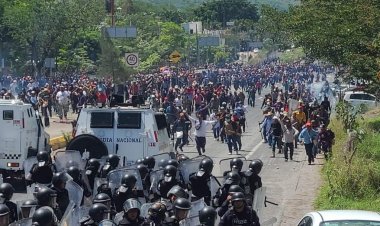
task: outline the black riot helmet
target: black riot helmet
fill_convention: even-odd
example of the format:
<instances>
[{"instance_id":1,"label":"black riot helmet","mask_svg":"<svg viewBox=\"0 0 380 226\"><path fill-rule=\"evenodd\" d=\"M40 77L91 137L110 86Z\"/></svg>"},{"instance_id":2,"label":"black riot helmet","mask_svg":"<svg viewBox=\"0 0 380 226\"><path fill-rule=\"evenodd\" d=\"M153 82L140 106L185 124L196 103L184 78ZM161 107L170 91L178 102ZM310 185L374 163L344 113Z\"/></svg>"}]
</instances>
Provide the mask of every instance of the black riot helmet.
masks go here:
<instances>
[{"instance_id":1,"label":"black riot helmet","mask_svg":"<svg viewBox=\"0 0 380 226\"><path fill-rule=\"evenodd\" d=\"M230 169L233 170L237 170L239 172L241 171L243 166L243 163L242 159L238 158L233 158L230 162Z\"/></svg>"},{"instance_id":2,"label":"black riot helmet","mask_svg":"<svg viewBox=\"0 0 380 226\"><path fill-rule=\"evenodd\" d=\"M173 206L176 209L186 210L190 210L191 208L191 203L188 199L182 198L178 198L174 201Z\"/></svg>"},{"instance_id":3,"label":"black riot helmet","mask_svg":"<svg viewBox=\"0 0 380 226\"><path fill-rule=\"evenodd\" d=\"M228 191L228 192L234 194L232 193L240 192L244 193L244 190L238 185L231 185Z\"/></svg>"},{"instance_id":4,"label":"black riot helmet","mask_svg":"<svg viewBox=\"0 0 380 226\"><path fill-rule=\"evenodd\" d=\"M160 169L164 169L167 165L167 161L169 160L166 159L161 159L158 164L158 165Z\"/></svg>"},{"instance_id":5,"label":"black riot helmet","mask_svg":"<svg viewBox=\"0 0 380 226\"><path fill-rule=\"evenodd\" d=\"M137 159L135 163L137 164L135 165L142 164L143 164L144 160L143 158L139 158L141 159Z\"/></svg>"},{"instance_id":6,"label":"black riot helmet","mask_svg":"<svg viewBox=\"0 0 380 226\"><path fill-rule=\"evenodd\" d=\"M182 154L177 157L177 158L179 162L181 162L185 161L189 159L186 155Z\"/></svg>"},{"instance_id":7,"label":"black riot helmet","mask_svg":"<svg viewBox=\"0 0 380 226\"><path fill-rule=\"evenodd\" d=\"M8 205L2 204L0 204L0 225L9 225L10 221L10 209L6 206Z\"/></svg>"},{"instance_id":8,"label":"black riot helmet","mask_svg":"<svg viewBox=\"0 0 380 226\"><path fill-rule=\"evenodd\" d=\"M50 158L48 152L44 151L39 151L37 154L38 166L41 167L49 164L50 160Z\"/></svg>"},{"instance_id":9,"label":"black riot helmet","mask_svg":"<svg viewBox=\"0 0 380 226\"><path fill-rule=\"evenodd\" d=\"M68 174L72 177L74 181L79 181L80 179L80 172L79 168L75 166L72 166L67 169L67 174Z\"/></svg>"},{"instance_id":10,"label":"black riot helmet","mask_svg":"<svg viewBox=\"0 0 380 226\"><path fill-rule=\"evenodd\" d=\"M149 169L153 169L155 166L155 158L152 156L146 156L144 159L143 164L147 166Z\"/></svg>"},{"instance_id":11,"label":"black riot helmet","mask_svg":"<svg viewBox=\"0 0 380 226\"><path fill-rule=\"evenodd\" d=\"M146 176L149 172L149 170L147 166L143 164L139 164L138 166L137 164L137 170L138 170L141 177L141 178L145 178Z\"/></svg>"},{"instance_id":12,"label":"black riot helmet","mask_svg":"<svg viewBox=\"0 0 380 226\"><path fill-rule=\"evenodd\" d=\"M0 186L0 191L2 198L3 198L8 201L12 198L13 194L15 191L14 187L11 184L7 183L2 183Z\"/></svg>"},{"instance_id":13,"label":"black riot helmet","mask_svg":"<svg viewBox=\"0 0 380 226\"><path fill-rule=\"evenodd\" d=\"M131 188L133 188L135 185L137 181L137 178L132 174L128 174L128 173L124 175L121 181L121 184L126 187Z\"/></svg>"},{"instance_id":14,"label":"black riot helmet","mask_svg":"<svg viewBox=\"0 0 380 226\"><path fill-rule=\"evenodd\" d=\"M57 219L52 208L47 206L43 206L35 211L32 218L32 225L45 226L52 226L57 225Z\"/></svg>"},{"instance_id":15,"label":"black riot helmet","mask_svg":"<svg viewBox=\"0 0 380 226\"><path fill-rule=\"evenodd\" d=\"M87 163L86 170L86 175L92 175L93 173L97 173L99 171L100 165L100 164L99 160L98 160L94 158L90 159Z\"/></svg>"},{"instance_id":16,"label":"black riot helmet","mask_svg":"<svg viewBox=\"0 0 380 226\"><path fill-rule=\"evenodd\" d=\"M237 193L233 193L231 198L231 202L245 200L245 196L244 193L240 192L235 192Z\"/></svg>"},{"instance_id":17,"label":"black riot helmet","mask_svg":"<svg viewBox=\"0 0 380 226\"><path fill-rule=\"evenodd\" d=\"M168 192L167 195L170 199L170 196L174 195L177 198L183 198L187 199L189 198L189 194L181 187L177 185L173 186Z\"/></svg>"},{"instance_id":18,"label":"black riot helmet","mask_svg":"<svg viewBox=\"0 0 380 226\"><path fill-rule=\"evenodd\" d=\"M110 167L116 168L118 167L120 159L119 156L118 156L114 154L109 154L106 161L112 166Z\"/></svg>"},{"instance_id":19,"label":"black riot helmet","mask_svg":"<svg viewBox=\"0 0 380 226\"><path fill-rule=\"evenodd\" d=\"M96 203L92 205L89 210L89 215L93 221L97 224L103 220L106 219L108 219L109 212L110 212L106 205L105 205L101 203Z\"/></svg>"},{"instance_id":20,"label":"black riot helmet","mask_svg":"<svg viewBox=\"0 0 380 226\"><path fill-rule=\"evenodd\" d=\"M176 169L179 165L178 161L174 159L170 159L167 161L167 165L171 165L176 167Z\"/></svg>"},{"instance_id":21,"label":"black riot helmet","mask_svg":"<svg viewBox=\"0 0 380 226\"><path fill-rule=\"evenodd\" d=\"M225 184L232 184L230 185L234 184L236 185L240 184L241 177L240 176L237 172L232 171L227 174Z\"/></svg>"},{"instance_id":22,"label":"black riot helmet","mask_svg":"<svg viewBox=\"0 0 380 226\"><path fill-rule=\"evenodd\" d=\"M22 218L28 218L30 215L32 208L35 208L38 204L36 200L30 199L31 200L27 200L23 201L20 207L21 211L21 214Z\"/></svg>"},{"instance_id":23,"label":"black riot helmet","mask_svg":"<svg viewBox=\"0 0 380 226\"><path fill-rule=\"evenodd\" d=\"M140 212L141 204L137 199L131 198L132 199L128 199L124 202L123 207L124 212L127 213L131 210L136 209L134 210L138 210L138 215L140 215Z\"/></svg>"},{"instance_id":24,"label":"black riot helmet","mask_svg":"<svg viewBox=\"0 0 380 226\"><path fill-rule=\"evenodd\" d=\"M37 202L39 206L51 206L55 205L55 199L57 196L56 192L55 191L51 189L46 187L41 187L43 188L39 188L36 194L36 196Z\"/></svg>"},{"instance_id":25,"label":"black riot helmet","mask_svg":"<svg viewBox=\"0 0 380 226\"><path fill-rule=\"evenodd\" d=\"M167 176L175 177L177 173L177 167L171 165L167 165L164 169L164 175Z\"/></svg>"},{"instance_id":26,"label":"black riot helmet","mask_svg":"<svg viewBox=\"0 0 380 226\"><path fill-rule=\"evenodd\" d=\"M67 175L65 174L67 173L61 172L57 172L59 173L54 173L52 180L52 183L54 187L59 187L62 183L66 183L68 179Z\"/></svg>"},{"instance_id":27,"label":"black riot helmet","mask_svg":"<svg viewBox=\"0 0 380 226\"><path fill-rule=\"evenodd\" d=\"M148 211L149 217L151 219L160 222L164 220L166 216L166 213L167 209L165 205L161 202L156 202L150 207Z\"/></svg>"},{"instance_id":28,"label":"black riot helmet","mask_svg":"<svg viewBox=\"0 0 380 226\"><path fill-rule=\"evenodd\" d=\"M211 158L205 158L200 162L199 167L199 171L197 175L200 176L204 175L203 174L199 172L203 172L208 175L211 175L213 168L213 162Z\"/></svg>"},{"instance_id":29,"label":"black riot helmet","mask_svg":"<svg viewBox=\"0 0 380 226\"><path fill-rule=\"evenodd\" d=\"M199 213L199 220L201 225L208 226L214 226L217 218L217 213L215 209L213 207L209 206L206 206L200 210Z\"/></svg>"},{"instance_id":30,"label":"black riot helmet","mask_svg":"<svg viewBox=\"0 0 380 226\"><path fill-rule=\"evenodd\" d=\"M260 173L263 166L263 162L259 159L254 159L249 165L249 171L250 171L255 174L258 175Z\"/></svg>"},{"instance_id":31,"label":"black riot helmet","mask_svg":"<svg viewBox=\"0 0 380 226\"><path fill-rule=\"evenodd\" d=\"M101 203L105 205L109 208L110 208L111 203L111 199L109 195L105 193L100 193L96 195L93 200L93 203Z\"/></svg>"}]
</instances>

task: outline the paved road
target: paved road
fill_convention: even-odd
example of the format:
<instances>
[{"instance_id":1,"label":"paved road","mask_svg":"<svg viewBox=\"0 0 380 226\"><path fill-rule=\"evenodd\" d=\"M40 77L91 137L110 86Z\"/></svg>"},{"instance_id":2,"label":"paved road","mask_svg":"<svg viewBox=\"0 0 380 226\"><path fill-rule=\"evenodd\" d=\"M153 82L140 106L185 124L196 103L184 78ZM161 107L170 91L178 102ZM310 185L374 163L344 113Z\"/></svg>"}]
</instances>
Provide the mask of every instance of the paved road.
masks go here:
<instances>
[{"instance_id":1,"label":"paved road","mask_svg":"<svg viewBox=\"0 0 380 226\"><path fill-rule=\"evenodd\" d=\"M282 154L279 154L274 158L270 158L271 154L271 150L268 145L263 143L261 136L258 130L258 121L263 119L262 110L257 106L261 106L262 100L262 96L257 96L255 108L248 107L246 133L242 135L243 150L239 153L249 159L260 158L264 163L264 167L261 173L263 184L267 189L267 197L269 201L278 204L277 206L269 204L263 211L262 222L275 216L278 220L275 225L296 225L298 220L306 213L313 210L312 202L316 194L320 182L319 171L323 163L323 159L317 159L315 165L307 166L305 152L302 146L295 150L294 161L285 162ZM238 155L228 155L228 150L227 145L214 140L211 131L207 133L206 155L210 156L214 161L215 165L213 174L217 176L221 175L219 168L219 161L224 158L229 158ZM52 135L50 137L61 136L63 132L67 132L71 131L71 124L52 122L51 126L46 130ZM198 155L193 142L188 146L184 146L184 153L190 157L194 157ZM25 194L15 194L15 198L19 200L25 198ZM58 121L54 117L52 121ZM228 170L227 168L220 171Z\"/></svg>"}]
</instances>

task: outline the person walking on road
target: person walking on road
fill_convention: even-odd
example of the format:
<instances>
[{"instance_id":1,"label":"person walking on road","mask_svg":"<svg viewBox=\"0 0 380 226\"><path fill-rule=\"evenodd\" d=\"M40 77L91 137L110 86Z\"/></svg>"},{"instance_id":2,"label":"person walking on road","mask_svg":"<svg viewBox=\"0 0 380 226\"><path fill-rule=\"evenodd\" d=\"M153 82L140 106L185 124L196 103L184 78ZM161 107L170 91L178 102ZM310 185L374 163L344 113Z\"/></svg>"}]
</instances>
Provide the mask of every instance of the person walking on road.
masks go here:
<instances>
[{"instance_id":1,"label":"person walking on road","mask_svg":"<svg viewBox=\"0 0 380 226\"><path fill-rule=\"evenodd\" d=\"M212 121L204 120L202 114L201 115L198 111L197 115L197 119L193 118L194 117L188 116L188 117L194 126L195 130L194 132L196 144L196 148L198 152L199 155L202 155L202 152L205 153L206 137L207 126L212 124L216 122L214 121Z\"/></svg>"},{"instance_id":2,"label":"person walking on road","mask_svg":"<svg viewBox=\"0 0 380 226\"><path fill-rule=\"evenodd\" d=\"M299 138L304 145L305 147L306 153L308 157L308 163L310 166L313 161L314 163L313 147L315 142L317 138L318 133L312 129L311 124L309 121L308 123L306 123L305 127L301 132L299 136Z\"/></svg>"},{"instance_id":3,"label":"person walking on road","mask_svg":"<svg viewBox=\"0 0 380 226\"><path fill-rule=\"evenodd\" d=\"M290 151L290 160L293 160L294 146L295 135L296 136L297 136L299 132L296 128L294 128L289 120L285 121L284 122L283 136L284 144L284 153L285 161L288 161L288 151Z\"/></svg>"}]
</instances>

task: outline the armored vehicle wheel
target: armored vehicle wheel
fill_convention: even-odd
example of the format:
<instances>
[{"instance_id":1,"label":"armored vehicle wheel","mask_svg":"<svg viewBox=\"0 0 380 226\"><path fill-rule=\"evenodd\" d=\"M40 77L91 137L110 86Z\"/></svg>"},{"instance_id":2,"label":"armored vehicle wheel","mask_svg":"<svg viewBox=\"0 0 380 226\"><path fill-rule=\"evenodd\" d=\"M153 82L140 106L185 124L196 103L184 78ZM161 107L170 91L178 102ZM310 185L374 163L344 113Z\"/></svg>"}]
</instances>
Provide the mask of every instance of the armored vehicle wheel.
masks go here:
<instances>
[{"instance_id":1,"label":"armored vehicle wheel","mask_svg":"<svg viewBox=\"0 0 380 226\"><path fill-rule=\"evenodd\" d=\"M79 150L82 155L84 151L88 151L90 155L89 158L94 158L99 159L103 156L107 156L108 154L108 150L105 144L101 140L94 136L89 134L83 134L73 138L69 143L66 148L66 150Z\"/></svg>"}]
</instances>

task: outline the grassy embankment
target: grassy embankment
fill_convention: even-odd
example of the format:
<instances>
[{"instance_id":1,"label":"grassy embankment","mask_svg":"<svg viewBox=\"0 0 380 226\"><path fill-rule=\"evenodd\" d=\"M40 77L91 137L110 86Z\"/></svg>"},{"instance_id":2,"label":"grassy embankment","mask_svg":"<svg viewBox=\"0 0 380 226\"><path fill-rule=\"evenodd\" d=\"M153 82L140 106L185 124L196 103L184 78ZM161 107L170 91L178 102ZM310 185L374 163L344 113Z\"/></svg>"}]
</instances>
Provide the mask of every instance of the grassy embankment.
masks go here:
<instances>
[{"instance_id":1,"label":"grassy embankment","mask_svg":"<svg viewBox=\"0 0 380 226\"><path fill-rule=\"evenodd\" d=\"M290 63L294 62L299 61L305 57L305 54L302 48L295 48L291 49L281 53L279 56L280 61L284 63Z\"/></svg>"},{"instance_id":2,"label":"grassy embankment","mask_svg":"<svg viewBox=\"0 0 380 226\"><path fill-rule=\"evenodd\" d=\"M356 141L355 150L347 151L347 144L348 136L341 122L334 118L330 125L336 135L336 142L333 148L333 158L325 164L322 173L324 184L321 188L318 196L314 204L317 210L336 209L356 209L378 211L380 210L380 111L378 110L375 114L370 112L362 116L364 120L359 121L359 127L365 132L360 141Z\"/></svg>"}]
</instances>

